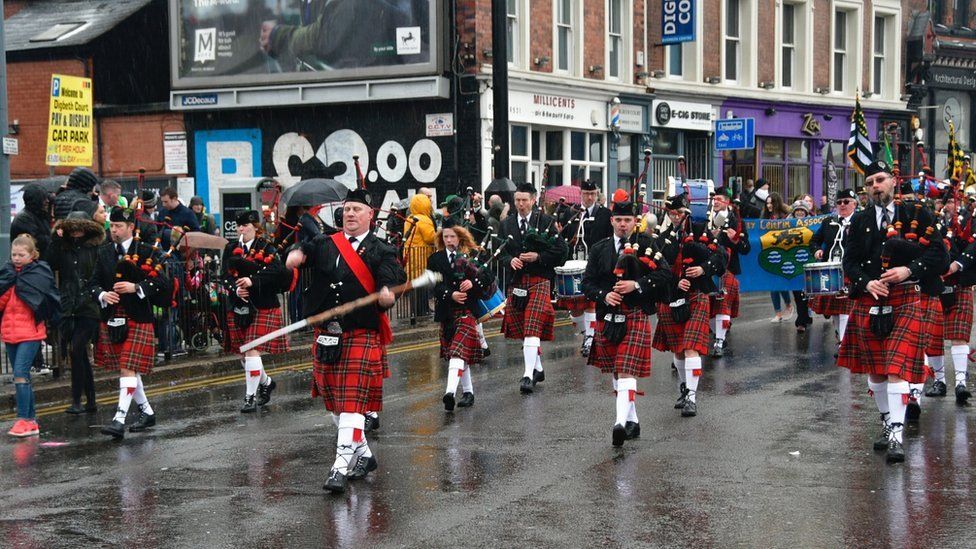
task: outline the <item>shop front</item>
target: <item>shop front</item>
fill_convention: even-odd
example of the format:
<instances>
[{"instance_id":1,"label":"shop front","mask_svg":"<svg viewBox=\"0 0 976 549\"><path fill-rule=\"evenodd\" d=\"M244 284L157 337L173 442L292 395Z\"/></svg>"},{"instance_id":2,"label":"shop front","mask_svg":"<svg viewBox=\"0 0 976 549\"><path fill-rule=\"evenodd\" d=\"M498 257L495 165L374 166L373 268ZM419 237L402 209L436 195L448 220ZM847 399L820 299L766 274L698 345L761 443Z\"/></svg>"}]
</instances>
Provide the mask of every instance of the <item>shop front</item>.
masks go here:
<instances>
[{"instance_id":1,"label":"shop front","mask_svg":"<svg viewBox=\"0 0 976 549\"><path fill-rule=\"evenodd\" d=\"M684 176L695 179L710 178L712 161L711 141L716 115L716 109L711 103L686 101L667 98L658 98L653 101L651 108L651 137L652 165L651 190L661 193L667 190L668 177L678 176L678 157L685 157L687 172Z\"/></svg>"},{"instance_id":2,"label":"shop front","mask_svg":"<svg viewBox=\"0 0 976 549\"><path fill-rule=\"evenodd\" d=\"M976 69L972 66L960 66L951 67L935 65L930 70L930 79L928 83L928 96L927 105L919 109L919 117L926 141L926 151L934 151L934 158L929 160L937 175L942 177L947 161L950 126L948 122L952 121L956 140L964 152L969 153L973 147L970 129L974 120L973 115L976 102ZM972 60L957 60L972 65Z\"/></svg>"}]
</instances>

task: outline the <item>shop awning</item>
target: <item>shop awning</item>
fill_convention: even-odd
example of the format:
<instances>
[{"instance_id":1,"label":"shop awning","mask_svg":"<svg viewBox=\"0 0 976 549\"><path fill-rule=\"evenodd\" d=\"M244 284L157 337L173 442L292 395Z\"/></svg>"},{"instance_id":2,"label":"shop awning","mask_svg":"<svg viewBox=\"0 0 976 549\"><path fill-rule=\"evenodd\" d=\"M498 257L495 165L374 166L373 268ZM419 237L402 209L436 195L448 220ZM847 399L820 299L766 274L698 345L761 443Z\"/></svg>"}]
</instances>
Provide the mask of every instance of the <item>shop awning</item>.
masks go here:
<instances>
[{"instance_id":1,"label":"shop awning","mask_svg":"<svg viewBox=\"0 0 976 549\"><path fill-rule=\"evenodd\" d=\"M152 0L45 0L31 2L11 17L5 20L5 45L8 52L84 45L109 31L129 17L152 2Z\"/></svg>"}]
</instances>

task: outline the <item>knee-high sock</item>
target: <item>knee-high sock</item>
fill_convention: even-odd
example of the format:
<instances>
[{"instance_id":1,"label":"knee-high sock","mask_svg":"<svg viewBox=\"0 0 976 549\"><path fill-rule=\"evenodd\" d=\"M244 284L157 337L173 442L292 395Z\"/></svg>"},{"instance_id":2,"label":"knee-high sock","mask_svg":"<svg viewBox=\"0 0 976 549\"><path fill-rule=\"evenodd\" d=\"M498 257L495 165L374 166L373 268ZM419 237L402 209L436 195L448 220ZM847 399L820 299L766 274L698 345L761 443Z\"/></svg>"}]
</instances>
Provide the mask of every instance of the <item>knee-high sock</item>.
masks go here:
<instances>
[{"instance_id":1,"label":"knee-high sock","mask_svg":"<svg viewBox=\"0 0 976 549\"><path fill-rule=\"evenodd\" d=\"M575 325L578 333L582 334L585 333L586 327L585 318L585 314L581 314L578 316L570 316Z\"/></svg>"},{"instance_id":2,"label":"knee-high sock","mask_svg":"<svg viewBox=\"0 0 976 549\"><path fill-rule=\"evenodd\" d=\"M339 427L339 414L330 414L332 421L337 428Z\"/></svg>"},{"instance_id":3,"label":"knee-high sock","mask_svg":"<svg viewBox=\"0 0 976 549\"><path fill-rule=\"evenodd\" d=\"M270 376L268 376L263 365L263 360L259 355L257 358L261 365L260 372L260 385L266 386L270 384L271 380Z\"/></svg>"},{"instance_id":4,"label":"knee-high sock","mask_svg":"<svg viewBox=\"0 0 976 549\"><path fill-rule=\"evenodd\" d=\"M876 383L869 380L868 382L869 392L873 398L880 414L886 418L888 417L890 409L889 410L888 395L888 382L886 381Z\"/></svg>"},{"instance_id":5,"label":"knee-high sock","mask_svg":"<svg viewBox=\"0 0 976 549\"><path fill-rule=\"evenodd\" d=\"M588 311L584 313L585 331L586 336L593 336L595 332L596 317L596 313Z\"/></svg>"},{"instance_id":6,"label":"knee-high sock","mask_svg":"<svg viewBox=\"0 0 976 549\"><path fill-rule=\"evenodd\" d=\"M680 358L674 354L673 361L679 376L679 387L685 383L685 358Z\"/></svg>"},{"instance_id":7,"label":"knee-high sock","mask_svg":"<svg viewBox=\"0 0 976 549\"><path fill-rule=\"evenodd\" d=\"M539 350L541 343L540 338L536 337L528 337L524 339L523 346L524 370L524 377L532 378L536 363L538 359Z\"/></svg>"},{"instance_id":8,"label":"knee-high sock","mask_svg":"<svg viewBox=\"0 0 976 549\"><path fill-rule=\"evenodd\" d=\"M244 361L246 388L246 395L251 396L255 395L261 379L262 369L262 362L260 357L245 357Z\"/></svg>"},{"instance_id":9,"label":"knee-high sock","mask_svg":"<svg viewBox=\"0 0 976 549\"><path fill-rule=\"evenodd\" d=\"M459 358L451 358L449 361L449 368L447 385L445 393L451 394L455 394L460 380L461 373L464 367L464 361Z\"/></svg>"},{"instance_id":10,"label":"knee-high sock","mask_svg":"<svg viewBox=\"0 0 976 549\"><path fill-rule=\"evenodd\" d=\"M484 334L484 328L481 322L476 323L476 327L481 348L484 349L488 347L488 343Z\"/></svg>"},{"instance_id":11,"label":"knee-high sock","mask_svg":"<svg viewBox=\"0 0 976 549\"><path fill-rule=\"evenodd\" d=\"M930 356L926 355L926 360L933 371L935 380L945 382L944 356Z\"/></svg>"},{"instance_id":12,"label":"knee-high sock","mask_svg":"<svg viewBox=\"0 0 976 549\"><path fill-rule=\"evenodd\" d=\"M716 327L715 328L716 339L723 340L725 339L728 329L731 324L731 315L718 314L715 318Z\"/></svg>"},{"instance_id":13,"label":"knee-high sock","mask_svg":"<svg viewBox=\"0 0 976 549\"><path fill-rule=\"evenodd\" d=\"M543 371L542 361L541 357L542 355L541 346L538 352L536 362L534 368L537 371Z\"/></svg>"},{"instance_id":14,"label":"knee-high sock","mask_svg":"<svg viewBox=\"0 0 976 549\"><path fill-rule=\"evenodd\" d=\"M333 469L337 469L345 475L353 463L354 456L360 440L365 440L363 433L365 419L363 415L351 413L339 413L339 419L336 458L333 465Z\"/></svg>"},{"instance_id":15,"label":"knee-high sock","mask_svg":"<svg viewBox=\"0 0 976 549\"><path fill-rule=\"evenodd\" d=\"M908 396L910 388L908 381L901 381L893 383L888 382L888 400L890 412L890 422L892 426L892 436L899 442L903 442L902 434L905 417Z\"/></svg>"},{"instance_id":16,"label":"knee-high sock","mask_svg":"<svg viewBox=\"0 0 976 549\"><path fill-rule=\"evenodd\" d=\"M138 385L138 380L135 376L128 377L120 377L119 383L120 387L119 400L117 411L113 419L121 423L125 423L126 416L134 394Z\"/></svg>"},{"instance_id":17,"label":"knee-high sock","mask_svg":"<svg viewBox=\"0 0 976 549\"><path fill-rule=\"evenodd\" d=\"M140 374L136 374L137 384L136 390L133 395L133 400L142 412L148 415L153 415L153 410L145 393L143 382Z\"/></svg>"},{"instance_id":18,"label":"knee-high sock","mask_svg":"<svg viewBox=\"0 0 976 549\"><path fill-rule=\"evenodd\" d=\"M636 378L622 378L617 380L616 409L616 417L615 424L620 425L624 425L631 408L631 404L636 396L637 382Z\"/></svg>"},{"instance_id":19,"label":"knee-high sock","mask_svg":"<svg viewBox=\"0 0 976 549\"><path fill-rule=\"evenodd\" d=\"M914 400L921 408L922 398L924 390L924 383L909 383L909 394L910 400Z\"/></svg>"},{"instance_id":20,"label":"knee-high sock","mask_svg":"<svg viewBox=\"0 0 976 549\"><path fill-rule=\"evenodd\" d=\"M460 374L461 378L460 382L463 393L473 393L473 386L471 377L471 372L470 365L464 365Z\"/></svg>"},{"instance_id":21,"label":"knee-high sock","mask_svg":"<svg viewBox=\"0 0 976 549\"><path fill-rule=\"evenodd\" d=\"M690 357L685 359L685 378L686 388L689 390L688 397L692 402L696 402L696 393L700 376L702 372L701 365L701 357Z\"/></svg>"},{"instance_id":22,"label":"knee-high sock","mask_svg":"<svg viewBox=\"0 0 976 549\"><path fill-rule=\"evenodd\" d=\"M955 382L957 385L962 384L966 384L967 380L968 366L968 357L970 350L969 346L965 344L960 345L951 345L951 352L955 374Z\"/></svg>"}]
</instances>

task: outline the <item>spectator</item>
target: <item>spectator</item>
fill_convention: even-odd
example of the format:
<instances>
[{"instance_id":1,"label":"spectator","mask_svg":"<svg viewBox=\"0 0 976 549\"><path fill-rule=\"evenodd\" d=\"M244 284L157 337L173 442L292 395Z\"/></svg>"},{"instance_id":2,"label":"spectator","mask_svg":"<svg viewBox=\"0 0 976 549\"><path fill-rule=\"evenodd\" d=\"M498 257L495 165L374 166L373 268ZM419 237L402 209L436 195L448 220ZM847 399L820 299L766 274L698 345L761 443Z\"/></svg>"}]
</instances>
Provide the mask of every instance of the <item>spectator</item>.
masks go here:
<instances>
[{"instance_id":1,"label":"spectator","mask_svg":"<svg viewBox=\"0 0 976 549\"><path fill-rule=\"evenodd\" d=\"M802 291L795 289L792 293L796 305L797 317L795 323L797 332L801 333L805 332L808 326L812 324L812 319L809 310L806 297ZM811 214L813 207L808 195L803 198L794 202L791 211L791 217L796 218L804 218Z\"/></svg>"},{"instance_id":2,"label":"spectator","mask_svg":"<svg viewBox=\"0 0 976 549\"><path fill-rule=\"evenodd\" d=\"M157 200L156 196L152 190L142 190L140 196L141 211L137 216L136 220L142 241L149 243L153 243L160 232L157 217Z\"/></svg>"},{"instance_id":3,"label":"spectator","mask_svg":"<svg viewBox=\"0 0 976 549\"><path fill-rule=\"evenodd\" d=\"M96 398L92 367L89 357L89 345L97 339L99 324L99 306L85 292L94 271L99 247L104 242L106 234L101 223L91 217L98 210L105 212L101 204L88 200L81 200L78 205L89 209L74 211L55 225L49 262L52 269L59 274L59 288L62 298L63 320L60 327L62 336L62 348L67 347L71 366L71 388L72 404L65 412L70 414L92 413L96 411ZM87 404L82 408L81 401L83 393Z\"/></svg>"},{"instance_id":4,"label":"spectator","mask_svg":"<svg viewBox=\"0 0 976 549\"><path fill-rule=\"evenodd\" d=\"M774 317L769 322L778 323L791 318L793 313L789 291L774 291L770 294L775 313ZM784 203L782 196L776 192L772 192L766 197L765 202L766 206L762 213L762 217L766 219L786 219L790 214L790 210ZM760 182L765 181L760 178Z\"/></svg>"},{"instance_id":5,"label":"spectator","mask_svg":"<svg viewBox=\"0 0 976 549\"><path fill-rule=\"evenodd\" d=\"M824 194L821 199L821 205L818 213L821 215L825 215L830 214L832 209L828 202L828 197Z\"/></svg>"},{"instance_id":6,"label":"spectator","mask_svg":"<svg viewBox=\"0 0 976 549\"><path fill-rule=\"evenodd\" d=\"M408 277L412 279L420 275L426 267L426 261L432 250L436 240L436 232L433 217L432 203L426 194L418 193L411 198L409 206L409 215L404 227L404 258L407 269Z\"/></svg>"},{"instance_id":7,"label":"spectator","mask_svg":"<svg viewBox=\"0 0 976 549\"><path fill-rule=\"evenodd\" d=\"M219 228L216 223L213 215L206 212L203 200L200 196L193 196L190 201L190 208L195 214L201 232L213 235L219 234Z\"/></svg>"},{"instance_id":8,"label":"spectator","mask_svg":"<svg viewBox=\"0 0 976 549\"><path fill-rule=\"evenodd\" d=\"M745 189L752 189L752 180L746 180L740 206L741 213L744 218L752 218L765 217L764 212L765 208L763 207L769 195L769 182L762 177L755 183L755 189L747 191Z\"/></svg>"},{"instance_id":9,"label":"spectator","mask_svg":"<svg viewBox=\"0 0 976 549\"><path fill-rule=\"evenodd\" d=\"M160 196L162 208L158 215L159 220L163 223L161 239L163 249L169 249L173 240L178 240L181 234L188 231L199 231L200 227L196 216L193 211L181 203L176 188L168 187L161 191Z\"/></svg>"},{"instance_id":10,"label":"spectator","mask_svg":"<svg viewBox=\"0 0 976 549\"><path fill-rule=\"evenodd\" d=\"M109 179L105 179L98 185L97 192L100 202L106 211L109 211L116 206L128 207L128 202L126 198L122 196L122 187L117 181Z\"/></svg>"},{"instance_id":11,"label":"spectator","mask_svg":"<svg viewBox=\"0 0 976 549\"><path fill-rule=\"evenodd\" d=\"M491 229L494 234L500 234L500 224L507 216L509 205L503 201L499 195L495 194L490 197L488 201L489 210L488 211L488 218L487 220Z\"/></svg>"},{"instance_id":12,"label":"spectator","mask_svg":"<svg viewBox=\"0 0 976 549\"><path fill-rule=\"evenodd\" d=\"M89 168L79 167L74 169L68 177L66 185L57 195L54 202L54 218L57 220L64 219L72 210L73 206L77 200L83 198L94 199L93 190L98 182L98 178Z\"/></svg>"},{"instance_id":13,"label":"spectator","mask_svg":"<svg viewBox=\"0 0 976 549\"><path fill-rule=\"evenodd\" d=\"M24 209L13 219L10 229L10 236L12 240L22 234L27 234L33 237L41 257L47 258L47 250L51 241L50 204L49 193L39 184L27 184L23 190Z\"/></svg>"}]
</instances>

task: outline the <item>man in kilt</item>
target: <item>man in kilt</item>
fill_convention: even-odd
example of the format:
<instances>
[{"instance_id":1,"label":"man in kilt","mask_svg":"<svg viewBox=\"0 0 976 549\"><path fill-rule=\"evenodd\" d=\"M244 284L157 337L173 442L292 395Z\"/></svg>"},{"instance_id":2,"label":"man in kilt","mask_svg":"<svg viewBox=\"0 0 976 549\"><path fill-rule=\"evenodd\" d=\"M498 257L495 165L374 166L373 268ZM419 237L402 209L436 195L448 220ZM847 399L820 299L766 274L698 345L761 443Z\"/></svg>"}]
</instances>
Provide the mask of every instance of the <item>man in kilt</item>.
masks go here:
<instances>
[{"instance_id":1,"label":"man in kilt","mask_svg":"<svg viewBox=\"0 0 976 549\"><path fill-rule=\"evenodd\" d=\"M741 271L739 256L748 254L751 248L748 236L737 211L733 212L731 208L732 189L725 186L721 186L715 190L712 200L712 215L709 229L716 238L727 255L727 267L721 279L721 288L709 297L712 332L716 335L712 353L712 357L722 357L724 353L726 335L731 326L732 320L739 316L739 282L736 277Z\"/></svg>"},{"instance_id":2,"label":"man in kilt","mask_svg":"<svg viewBox=\"0 0 976 549\"><path fill-rule=\"evenodd\" d=\"M241 345L272 332L282 327L282 315L278 294L289 289L295 277L292 271L286 269L278 256L276 246L261 235L259 212L252 210L246 210L238 214L236 219L239 238L225 247L221 263L225 285L231 292L227 314L227 332L229 349L239 353ZM261 353L278 354L288 351L287 338L277 338L242 354L245 373L245 395L241 413L252 413L269 402L276 383L264 370Z\"/></svg>"},{"instance_id":3,"label":"man in kilt","mask_svg":"<svg viewBox=\"0 0 976 549\"><path fill-rule=\"evenodd\" d=\"M389 375L386 347L392 340L392 332L385 312L395 304L395 296L388 288L405 282L406 275L392 246L376 237L370 230L373 217L370 194L362 188L347 193L343 209L341 231L329 236L319 235L289 253L286 266L293 269L305 264L311 269L311 283L304 297L305 313L312 315L377 292L379 299L375 304L360 308L315 330L312 349L313 367L312 397L322 397L338 428L336 457L324 488L335 493L344 492L348 480L361 479L378 466L364 435L365 413L382 411L382 380Z\"/></svg>"},{"instance_id":4,"label":"man in kilt","mask_svg":"<svg viewBox=\"0 0 976 549\"><path fill-rule=\"evenodd\" d=\"M943 337L951 342L950 352L955 374L955 395L957 404L964 406L972 396L967 387L969 347L974 317L973 285L976 281L976 227L971 213L964 209L960 211L955 189L948 189L944 198L942 225L950 256L950 263L944 278L946 285L940 298L943 316ZM929 365L936 379L924 394L930 397L944 397L947 393L943 348L938 355L928 357Z\"/></svg>"},{"instance_id":5,"label":"man in kilt","mask_svg":"<svg viewBox=\"0 0 976 549\"><path fill-rule=\"evenodd\" d=\"M680 409L682 417L697 416L697 389L702 370L701 355L708 354L709 338L709 294L718 290L711 277L724 274L726 256L707 229L704 222L691 222L689 208L684 195L669 197L666 203L667 217L659 231L664 257L672 269L674 276L669 299L658 304L658 322L652 346L657 350L674 353L674 365L683 379L680 383L679 395L674 409Z\"/></svg>"},{"instance_id":6,"label":"man in kilt","mask_svg":"<svg viewBox=\"0 0 976 549\"><path fill-rule=\"evenodd\" d=\"M536 199L536 189L532 184L524 183L518 186L514 194L516 213L503 220L500 227L500 237L504 240L500 261L511 268L512 274L509 285L502 331L506 339L523 340L524 374L520 383L520 390L523 394L532 393L535 384L544 381L545 377L541 359L541 341L552 341L555 311L551 302L551 281L554 276L554 269L565 261L568 251L567 243L558 236L554 218L535 209Z\"/></svg>"},{"instance_id":7,"label":"man in kilt","mask_svg":"<svg viewBox=\"0 0 976 549\"><path fill-rule=\"evenodd\" d=\"M118 406L112 421L101 429L101 433L120 439L124 437L126 419L131 402L135 400L141 414L129 428L129 432L141 432L155 425L156 417L145 393L142 375L151 373L155 359L155 342L152 306L170 306L172 287L168 276L162 268L158 251L137 239L134 230L137 214L128 208L114 207L109 217L111 240L102 245L98 251L94 272L88 286L89 295L98 302L101 312L99 331L94 354L95 366L120 373Z\"/></svg>"},{"instance_id":8,"label":"man in kilt","mask_svg":"<svg viewBox=\"0 0 976 549\"><path fill-rule=\"evenodd\" d=\"M865 182L873 201L872 205L854 215L843 260L844 272L851 284L850 297L856 301L839 353L838 364L854 373L869 374L869 387L881 416L882 434L873 444L876 451L886 450L888 463L904 461L903 430L910 393L909 383L924 383L926 374L923 362L925 348L922 303L919 292L938 296L944 287L940 275L945 272L948 256L940 234L934 228L934 215L921 203L898 203L894 200L895 180L886 163L875 160L865 172Z\"/></svg>"},{"instance_id":9,"label":"man in kilt","mask_svg":"<svg viewBox=\"0 0 976 549\"><path fill-rule=\"evenodd\" d=\"M656 262L653 254L655 250L650 237L643 233L634 234L636 220L634 206L627 197L626 201L614 202L611 208L613 235L595 244L590 250L582 285L587 298L596 303L597 319L594 340L588 363L613 376L613 383L616 394L616 417L612 430L612 445L621 447L625 440L640 437L640 427L636 411L637 379L650 376L652 356L652 328L650 315L654 314L656 300L666 297L672 274L660 256ZM626 262L619 256L634 250L634 255L649 260L640 270L625 269ZM615 316L624 316L622 340L613 342L605 334L615 339L613 331L619 328L620 321ZM636 244L638 249L625 251L625 244ZM652 252L651 257L644 254L649 248ZM606 326L615 322L619 326Z\"/></svg>"},{"instance_id":10,"label":"man in kilt","mask_svg":"<svg viewBox=\"0 0 976 549\"><path fill-rule=\"evenodd\" d=\"M814 256L817 262L834 261L831 252L842 258L843 249L846 245L846 239L851 220L857 207L857 194L851 189L838 189L836 196L837 215L826 218L811 240L811 246L815 249ZM850 314L853 309L854 301L845 295L810 296L809 303L810 309L815 312L831 319L837 340L839 345L845 334Z\"/></svg>"}]
</instances>

